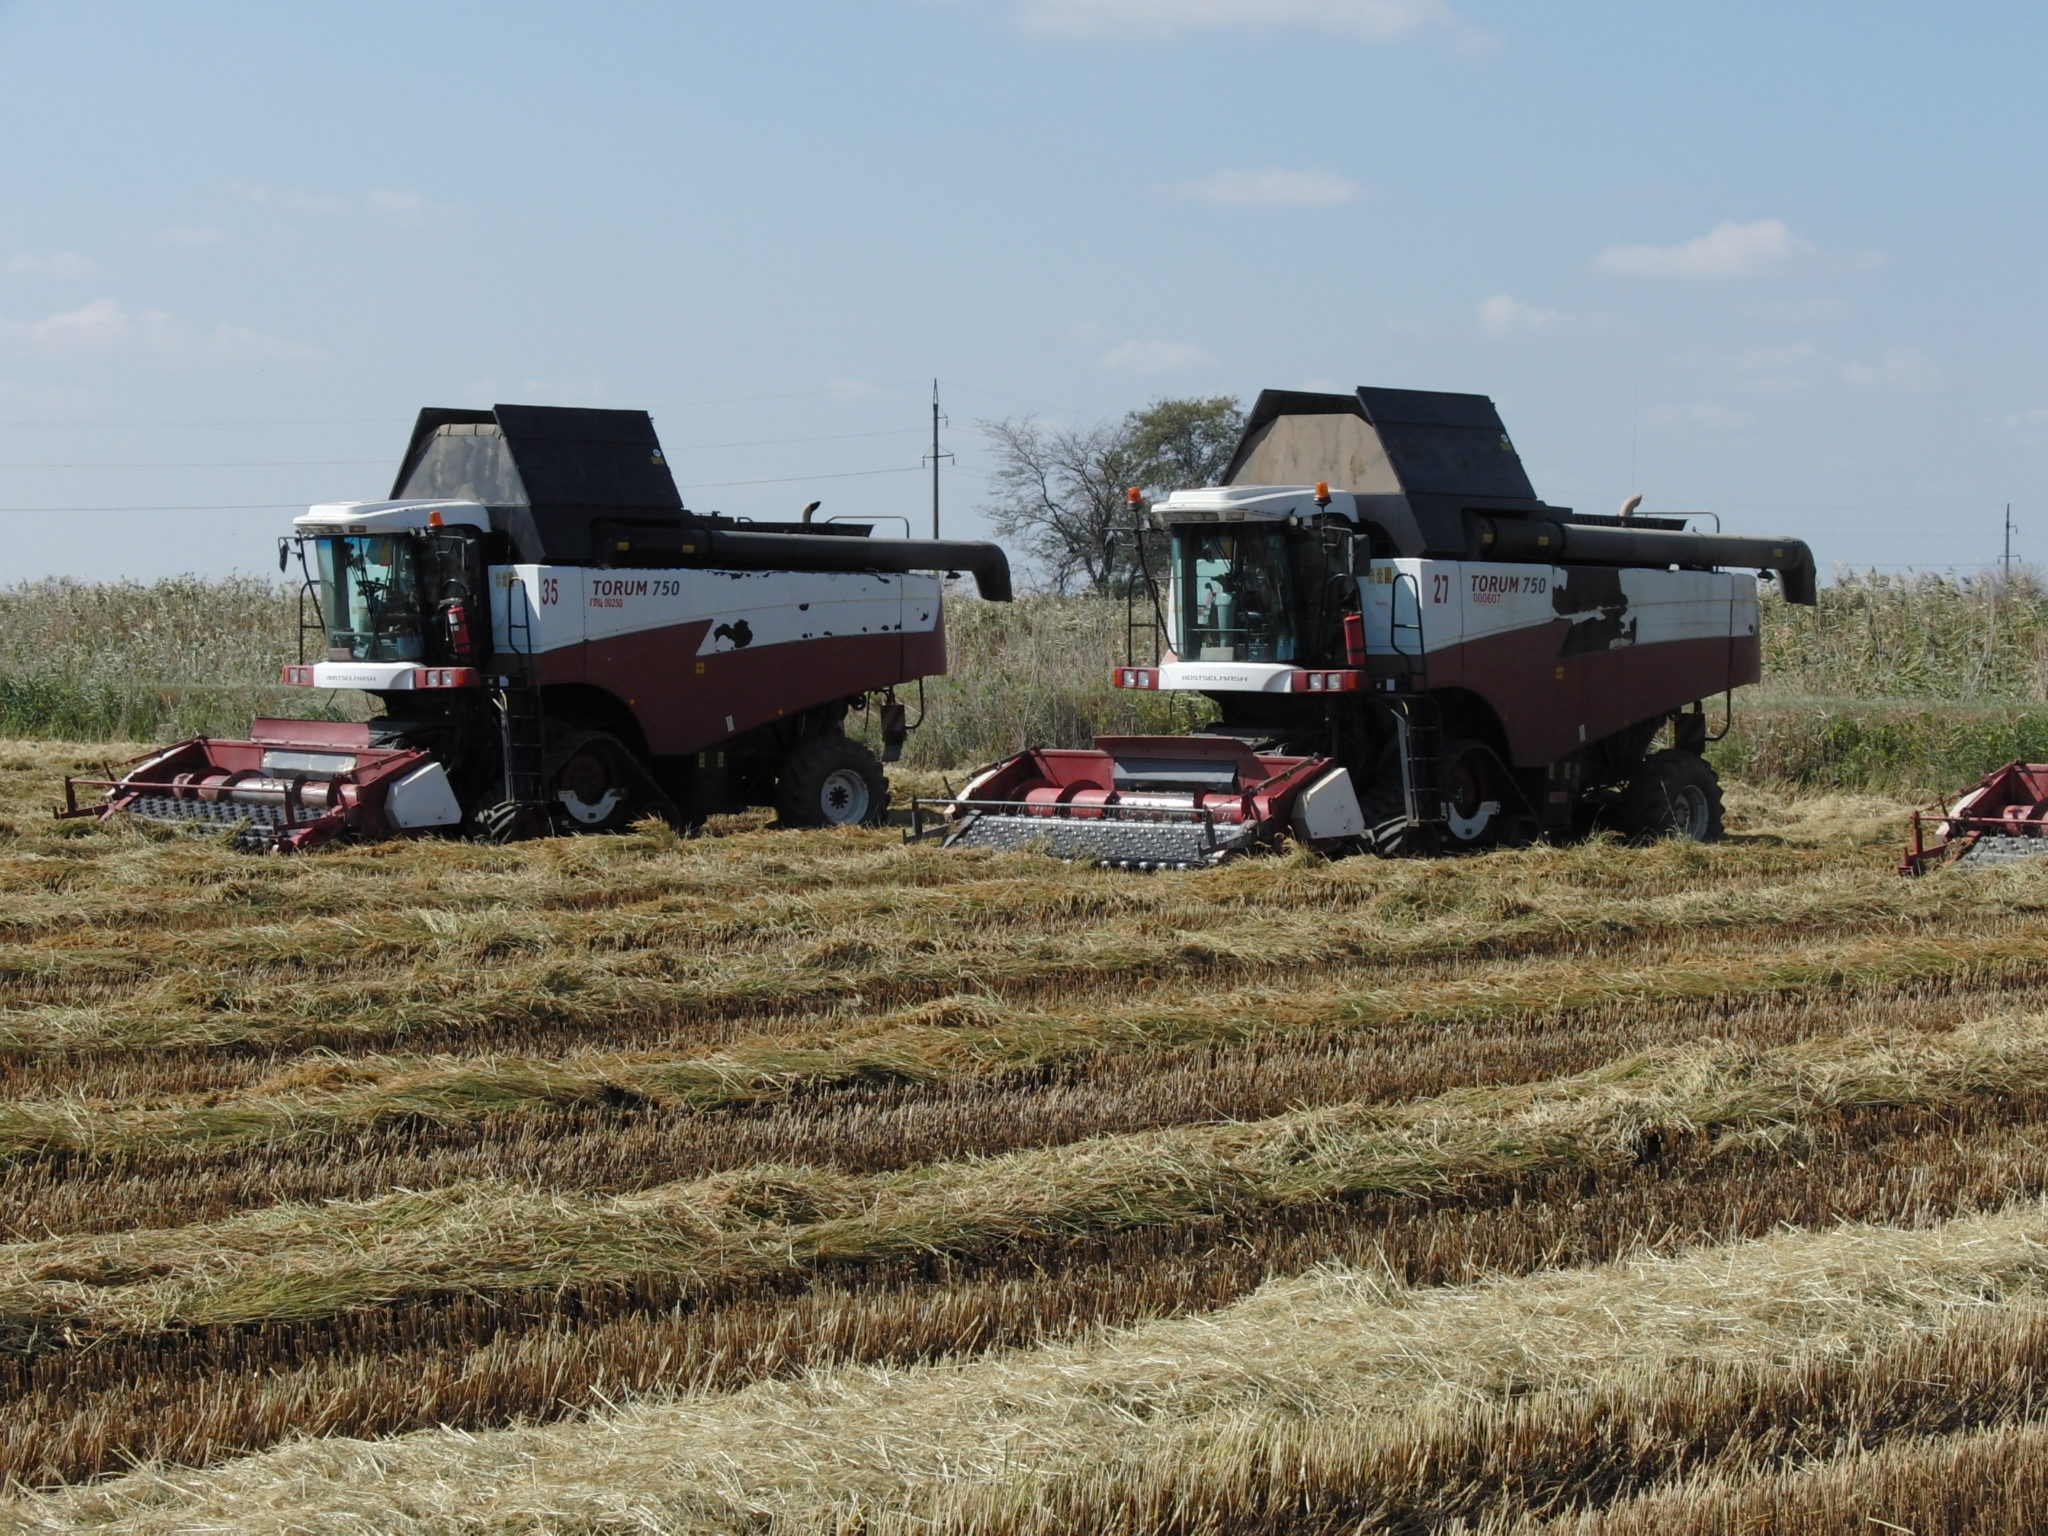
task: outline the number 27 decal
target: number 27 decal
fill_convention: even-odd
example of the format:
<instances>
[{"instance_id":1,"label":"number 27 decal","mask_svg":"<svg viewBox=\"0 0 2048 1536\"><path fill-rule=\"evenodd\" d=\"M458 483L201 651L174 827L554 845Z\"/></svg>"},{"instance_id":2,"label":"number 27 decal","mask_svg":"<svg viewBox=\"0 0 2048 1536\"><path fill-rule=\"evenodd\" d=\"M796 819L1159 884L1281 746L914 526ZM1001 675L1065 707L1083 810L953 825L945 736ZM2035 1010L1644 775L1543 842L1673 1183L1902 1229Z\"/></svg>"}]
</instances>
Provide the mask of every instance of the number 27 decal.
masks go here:
<instances>
[{"instance_id":1,"label":"number 27 decal","mask_svg":"<svg viewBox=\"0 0 2048 1536\"><path fill-rule=\"evenodd\" d=\"M1433 573L1433 582L1432 601L1436 604L1447 603L1451 588L1451 579L1448 573Z\"/></svg>"}]
</instances>

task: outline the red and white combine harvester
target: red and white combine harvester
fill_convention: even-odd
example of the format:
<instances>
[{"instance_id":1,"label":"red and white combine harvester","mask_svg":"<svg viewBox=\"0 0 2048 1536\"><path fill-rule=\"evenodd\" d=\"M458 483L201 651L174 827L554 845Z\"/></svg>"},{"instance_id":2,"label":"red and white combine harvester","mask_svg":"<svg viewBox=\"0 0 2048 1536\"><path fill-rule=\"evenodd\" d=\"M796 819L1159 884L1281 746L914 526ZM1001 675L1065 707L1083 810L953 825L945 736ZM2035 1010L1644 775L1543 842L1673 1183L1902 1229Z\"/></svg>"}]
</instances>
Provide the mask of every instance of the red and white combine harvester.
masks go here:
<instances>
[{"instance_id":1,"label":"red and white combine harvester","mask_svg":"<svg viewBox=\"0 0 2048 1536\"><path fill-rule=\"evenodd\" d=\"M138 761L117 780L67 779L65 816L128 813L194 826L236 827L251 846L303 850L345 833L368 837L456 831L494 838L615 829L652 812L681 818L769 803L792 825L878 823L887 809L886 780L874 754L842 730L849 711L878 704L886 757L901 745L908 720L894 689L946 669L941 573L971 571L984 598L1010 598L1008 563L994 544L875 538L860 524L743 522L685 510L646 413L500 405L493 410L422 410L389 500L313 506L279 547L281 569L295 551L303 575L301 660L282 669L285 684L368 692L382 707L368 723L257 719L247 740L190 739Z\"/></svg>"},{"instance_id":2,"label":"red and white combine harvester","mask_svg":"<svg viewBox=\"0 0 2048 1536\"><path fill-rule=\"evenodd\" d=\"M1057 856L1128 867L1198 867L1286 835L1329 851L1434 852L1571 835L1602 823L1639 837L1718 838L1723 823L1718 781L1701 754L1709 738L1705 701L1759 678L1757 578L1721 567L1773 572L1786 600L1815 602L1814 559L1801 541L1692 531L1681 517L1579 514L1538 500L1491 401L1484 396L1366 388L1349 395L1263 392L1221 486L1173 492L1138 522L1132 563L1161 648L1114 670L1119 688L1186 692L1206 699L1214 720L1192 735L1098 738L1092 750L1032 749L977 774L956 799L914 807L956 846L1040 847Z\"/></svg>"}]
</instances>

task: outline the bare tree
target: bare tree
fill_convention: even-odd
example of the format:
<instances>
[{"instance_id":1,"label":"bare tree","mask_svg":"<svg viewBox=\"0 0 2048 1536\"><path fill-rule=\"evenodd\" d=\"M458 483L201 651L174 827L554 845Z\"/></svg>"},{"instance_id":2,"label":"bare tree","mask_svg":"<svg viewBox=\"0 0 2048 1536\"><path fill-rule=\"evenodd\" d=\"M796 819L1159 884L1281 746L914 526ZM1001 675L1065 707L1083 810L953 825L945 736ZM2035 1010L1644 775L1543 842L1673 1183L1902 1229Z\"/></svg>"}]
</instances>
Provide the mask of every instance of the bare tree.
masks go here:
<instances>
[{"instance_id":1,"label":"bare tree","mask_svg":"<svg viewBox=\"0 0 2048 1536\"><path fill-rule=\"evenodd\" d=\"M1135 574L1136 547L1119 532L1130 525L1126 489L1134 484L1150 494L1215 483L1225 468L1242 431L1243 416L1234 398L1220 396L1194 399L1162 399L1115 422L1066 429L1031 417L982 424L998 461L986 510L997 533L1017 541L1042 569L1054 590L1117 591Z\"/></svg>"},{"instance_id":2,"label":"bare tree","mask_svg":"<svg viewBox=\"0 0 2048 1536\"><path fill-rule=\"evenodd\" d=\"M1041 567L1054 591L1110 590L1129 557L1114 532L1129 522L1125 487L1141 482L1141 465L1133 449L1128 421L1073 428L1059 427L1033 417L982 424L998 459L987 510L997 533L1016 540Z\"/></svg>"}]
</instances>

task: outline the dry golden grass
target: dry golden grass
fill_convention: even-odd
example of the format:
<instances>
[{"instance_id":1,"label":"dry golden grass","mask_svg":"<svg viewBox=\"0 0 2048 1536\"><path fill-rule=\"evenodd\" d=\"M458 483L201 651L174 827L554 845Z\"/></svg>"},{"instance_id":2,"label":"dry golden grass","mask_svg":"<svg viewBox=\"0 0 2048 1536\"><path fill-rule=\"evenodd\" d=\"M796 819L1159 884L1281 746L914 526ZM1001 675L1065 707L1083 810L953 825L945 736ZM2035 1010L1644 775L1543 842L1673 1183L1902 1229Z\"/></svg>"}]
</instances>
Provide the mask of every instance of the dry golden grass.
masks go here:
<instances>
[{"instance_id":1,"label":"dry golden grass","mask_svg":"<svg viewBox=\"0 0 2048 1536\"><path fill-rule=\"evenodd\" d=\"M22 1350L166 1328L311 1318L425 1294L549 1287L644 1275L673 1276L690 1290L829 1264L865 1264L931 1253L969 1254L1086 1233L1171 1225L1278 1205L1359 1195L1438 1196L1475 1182L1632 1162L1656 1139L1704 1128L1763 1134L1806 1117L1876 1106L1941 1106L1981 1095L2048 1095L2048 1018L2001 1019L1943 1036L1816 1042L1759 1053L1722 1045L1648 1053L1573 1079L1508 1088L1462 1090L1413 1104L1342 1104L1257 1122L1184 1127L870 1176L773 1165L601 1199L499 1185L461 1185L316 1206L278 1205L219 1223L0 1246L0 1340Z\"/></svg>"},{"instance_id":2,"label":"dry golden grass","mask_svg":"<svg viewBox=\"0 0 2048 1536\"><path fill-rule=\"evenodd\" d=\"M209 1473L152 1473L17 1506L23 1529L472 1531L538 1529L702 1531L892 1529L1031 1531L1186 1528L1272 1479L1271 1453L1284 1447L1299 1506L1355 1516L1426 1491L1386 1475L1422 1446L1440 1461L1453 1441L1469 1444L1591 1399L1648 1409L1714 1387L1784 1388L1860 1366L1893 1377L1904 1346L1958 1346L1981 1357L2022 1344L2037 1359L2048 1341L2048 1212L2032 1203L1919 1231L1851 1227L1465 1286L1418 1289L1374 1270L1324 1269L1273 1284L1226 1310L953 1365L832 1370L725 1394L692 1394L547 1428L288 1446ZM1277 1528L1271 1520L1209 1528Z\"/></svg>"},{"instance_id":3,"label":"dry golden grass","mask_svg":"<svg viewBox=\"0 0 2048 1536\"><path fill-rule=\"evenodd\" d=\"M1866 1536L1886 1532L1928 1533L1968 1532L1975 1536L2030 1536L2041 1529L2043 1508L2048 1508L2048 1426L2022 1422L1974 1432L1918 1437L1792 1469L1718 1470L1685 1480L1677 1488L1627 1501L1596 1513L1514 1524L1516 1536L1715 1536L1727 1532L1768 1531L1777 1536Z\"/></svg>"},{"instance_id":4,"label":"dry golden grass","mask_svg":"<svg viewBox=\"0 0 2048 1536\"><path fill-rule=\"evenodd\" d=\"M1920 1224L2048 1191L2048 1100L1979 1099L1933 1112L1899 1108L1809 1118L1759 1139L1702 1132L1664 1139L1653 1155L1589 1181L1578 1171L1469 1186L1460 1197L1307 1202L1172 1227L1150 1227L943 1262L926 1258L687 1298L652 1278L467 1298L430 1298L311 1323L197 1330L104 1341L93 1348L0 1360L0 1386L12 1402L0 1439L0 1474L37 1482L86 1476L148 1458L201 1463L307 1432L377 1435L436 1425L477 1428L614 1406L623 1393L728 1388L810 1367L847 1362L909 1363L1074 1333L1088 1325L1204 1311L1242 1298L1264 1280L1331 1263L1388 1269L1413 1286L1441 1285L1606 1260L1646 1246L1661 1250L1851 1220Z\"/></svg>"},{"instance_id":5,"label":"dry golden grass","mask_svg":"<svg viewBox=\"0 0 2048 1536\"><path fill-rule=\"evenodd\" d=\"M2048 863L1908 882L1894 877L1895 802L1732 793L1730 843L1715 848L1588 845L1425 864L1262 858L1204 874L1136 878L1016 856L902 847L892 833L780 834L759 817L509 848L397 843L268 860L139 828L52 824L37 809L77 748L0 746L0 1372L0 1474L45 1483L157 1458L164 1472L8 1506L23 1528L728 1529L933 1520L964 1531L1422 1528L1612 1510L1689 1474L1755 1493L1794 1460L2026 1420L2012 1362L2048 1362L2026 1266L1970 1271L1927 1223L2012 1220L1972 1214L2048 1187ZM1454 1314L1580 1373L1500 1377L1498 1352L1412 1342L1365 1371L1329 1335ZM760 1460L699 1461L634 1437L663 1413L709 1414L732 1449L768 1402L817 1415ZM1633 1292L1666 1296L1672 1332L1639 1309L1614 1311L1605 1364L1549 1329L1563 1297ZM1786 1285L1795 1248L1840 1285L1840 1318L1767 1299L1718 1309L1723 1274ZM995 1441L979 1443L962 1382L1020 1382ZM476 1441L396 1440L293 1448L295 1435L394 1433L458 1425ZM494 1481L512 1445L549 1447L520 1488ZM1123 1338L1155 1355L1152 1387L1120 1386ZM1897 1223L1818 1260L1837 1220ZM1794 1226L1757 1249L1683 1251ZM1981 1333L1954 1298L1979 1285ZM442 1500L439 1475L481 1491Z\"/></svg>"}]
</instances>

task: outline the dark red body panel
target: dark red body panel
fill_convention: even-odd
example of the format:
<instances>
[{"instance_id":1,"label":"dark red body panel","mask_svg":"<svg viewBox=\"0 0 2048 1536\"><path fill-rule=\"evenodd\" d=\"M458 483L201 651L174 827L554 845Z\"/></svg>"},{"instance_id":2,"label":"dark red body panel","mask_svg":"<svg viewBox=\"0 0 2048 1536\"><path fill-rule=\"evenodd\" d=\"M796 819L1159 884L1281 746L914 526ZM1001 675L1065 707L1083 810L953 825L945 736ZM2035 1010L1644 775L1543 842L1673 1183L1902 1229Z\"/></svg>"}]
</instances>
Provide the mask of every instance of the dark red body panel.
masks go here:
<instances>
[{"instance_id":1,"label":"dark red body panel","mask_svg":"<svg viewBox=\"0 0 2048 1536\"><path fill-rule=\"evenodd\" d=\"M930 632L837 635L697 654L712 620L707 619L566 646L541 653L536 659L540 684L586 684L605 689L632 711L654 756L679 756L714 746L750 729L851 696L944 673L947 647L941 618Z\"/></svg>"},{"instance_id":2,"label":"dark red body panel","mask_svg":"<svg viewBox=\"0 0 2048 1536\"><path fill-rule=\"evenodd\" d=\"M1433 651L1427 657L1426 686L1430 689L1465 689L1485 700L1504 725L1512 763L1532 767L1558 761L1586 743L1760 678L1760 646L1756 636L1713 637L1628 645L1571 655L1561 654L1571 623L1563 619Z\"/></svg>"}]
</instances>

